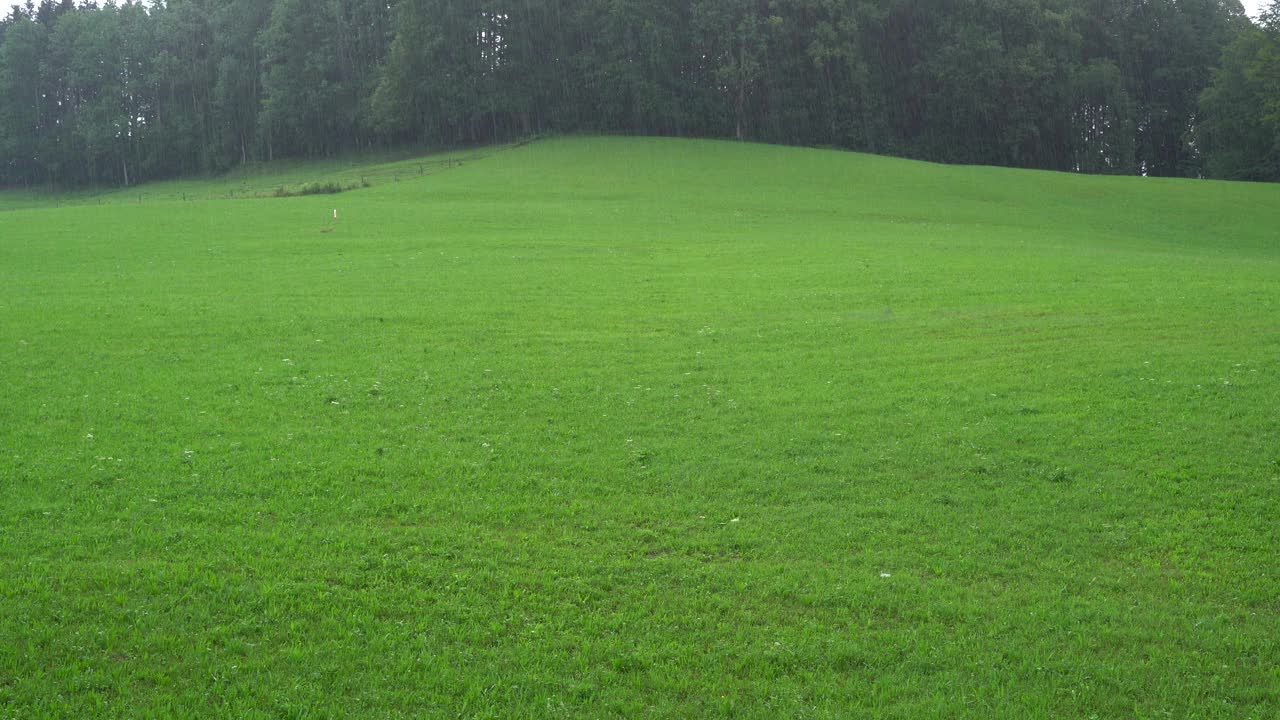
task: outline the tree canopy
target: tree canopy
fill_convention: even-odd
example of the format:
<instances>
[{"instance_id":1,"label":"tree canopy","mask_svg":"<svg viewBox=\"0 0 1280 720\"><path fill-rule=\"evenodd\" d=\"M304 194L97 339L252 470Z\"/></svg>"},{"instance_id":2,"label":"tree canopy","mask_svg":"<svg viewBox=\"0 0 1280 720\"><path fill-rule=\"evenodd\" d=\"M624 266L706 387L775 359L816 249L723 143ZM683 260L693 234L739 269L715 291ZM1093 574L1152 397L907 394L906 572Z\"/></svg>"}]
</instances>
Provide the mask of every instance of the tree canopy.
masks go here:
<instances>
[{"instance_id":1,"label":"tree canopy","mask_svg":"<svg viewBox=\"0 0 1280 720\"><path fill-rule=\"evenodd\" d=\"M235 0L102 3L46 0L17 8L0 23L0 184L118 184L194 172L214 172L255 160L405 144L441 146L501 141L541 133L606 132L730 138L853 149L933 160L1088 172L1280 180L1280 0L1254 24L1236 0Z\"/></svg>"}]
</instances>

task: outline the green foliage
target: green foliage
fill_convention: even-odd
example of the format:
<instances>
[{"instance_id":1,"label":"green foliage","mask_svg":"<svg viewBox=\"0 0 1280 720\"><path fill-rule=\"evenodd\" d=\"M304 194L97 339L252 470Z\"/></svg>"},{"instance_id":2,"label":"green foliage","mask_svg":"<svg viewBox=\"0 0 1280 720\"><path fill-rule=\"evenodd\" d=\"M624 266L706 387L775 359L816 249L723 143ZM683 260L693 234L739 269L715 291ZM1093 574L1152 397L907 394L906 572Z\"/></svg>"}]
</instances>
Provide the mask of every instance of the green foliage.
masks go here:
<instances>
[{"instance_id":1,"label":"green foliage","mask_svg":"<svg viewBox=\"0 0 1280 720\"><path fill-rule=\"evenodd\" d=\"M338 38L332 29L337 22L330 3L310 0L280 0L274 3L270 20L259 36L258 43L263 60L262 82L264 98L259 117L260 132L268 146L268 158L273 157L278 146L282 156L324 154L335 140L350 130L354 123L351 113L356 99L349 94L353 88L342 76L334 43Z\"/></svg>"},{"instance_id":2,"label":"green foliage","mask_svg":"<svg viewBox=\"0 0 1280 720\"><path fill-rule=\"evenodd\" d=\"M702 140L584 139L539 142L419 178L417 158L369 168L300 162L250 177L168 183L53 206L0 213L0 717L362 717L969 718L1276 717L1280 525L1280 335L1280 186L1107 177L936 165L845 153ZM226 200L227 189L377 177L402 176L341 197Z\"/></svg>"},{"instance_id":3,"label":"green foliage","mask_svg":"<svg viewBox=\"0 0 1280 720\"><path fill-rule=\"evenodd\" d=\"M1082 172L1116 174L1131 174L1136 167L1134 120L1134 101L1126 89L1123 74L1115 63L1109 60L1099 60L1079 69L1074 76L1070 92L1075 110L1072 119L1072 124L1079 134L1073 162Z\"/></svg>"},{"instance_id":4,"label":"green foliage","mask_svg":"<svg viewBox=\"0 0 1280 720\"><path fill-rule=\"evenodd\" d=\"M310 182L294 187L290 187L282 185L272 193L273 197L287 197L341 193L350 190L369 186L368 182L344 184L334 181L326 182Z\"/></svg>"},{"instance_id":5,"label":"green foliage","mask_svg":"<svg viewBox=\"0 0 1280 720\"><path fill-rule=\"evenodd\" d=\"M1280 153L1278 124L1267 120L1267 94L1261 71L1269 54L1267 37L1262 32L1251 32L1240 36L1224 53L1222 67L1215 73L1213 85L1201 95L1201 104L1205 117L1201 130L1209 160L1207 171L1214 177L1243 180L1280 180Z\"/></svg>"},{"instance_id":6,"label":"green foliage","mask_svg":"<svg viewBox=\"0 0 1280 720\"><path fill-rule=\"evenodd\" d=\"M5 98L0 104L0 177L12 183L21 180L29 181L38 176L41 166L39 148L41 136L43 99L38 74L30 72L30 68L39 67L47 42L46 30L27 18L20 18L7 26L0 46L0 98Z\"/></svg>"},{"instance_id":7,"label":"green foliage","mask_svg":"<svg viewBox=\"0 0 1280 720\"><path fill-rule=\"evenodd\" d=\"M1209 160L1208 171L1212 176L1232 179L1280 181L1280 2L1274 2L1262 17L1262 27L1244 32L1224 51L1220 67L1214 74L1213 84L1201 95L1200 105L1205 116L1202 139Z\"/></svg>"}]
</instances>

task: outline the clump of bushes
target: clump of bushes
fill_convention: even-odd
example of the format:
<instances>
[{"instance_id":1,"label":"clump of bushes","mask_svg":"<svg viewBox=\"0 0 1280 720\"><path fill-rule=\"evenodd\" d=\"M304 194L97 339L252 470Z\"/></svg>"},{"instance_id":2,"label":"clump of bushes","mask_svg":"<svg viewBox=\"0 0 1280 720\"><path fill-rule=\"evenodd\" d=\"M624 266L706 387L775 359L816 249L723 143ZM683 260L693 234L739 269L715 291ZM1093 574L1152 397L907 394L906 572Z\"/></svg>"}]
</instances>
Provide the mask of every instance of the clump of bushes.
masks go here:
<instances>
[{"instance_id":1,"label":"clump of bushes","mask_svg":"<svg viewBox=\"0 0 1280 720\"><path fill-rule=\"evenodd\" d=\"M281 186L274 191L273 197L289 197L326 194L335 194L354 189L369 187L369 183L365 178L360 181L344 184L336 181L318 182L308 182L295 187Z\"/></svg>"}]
</instances>

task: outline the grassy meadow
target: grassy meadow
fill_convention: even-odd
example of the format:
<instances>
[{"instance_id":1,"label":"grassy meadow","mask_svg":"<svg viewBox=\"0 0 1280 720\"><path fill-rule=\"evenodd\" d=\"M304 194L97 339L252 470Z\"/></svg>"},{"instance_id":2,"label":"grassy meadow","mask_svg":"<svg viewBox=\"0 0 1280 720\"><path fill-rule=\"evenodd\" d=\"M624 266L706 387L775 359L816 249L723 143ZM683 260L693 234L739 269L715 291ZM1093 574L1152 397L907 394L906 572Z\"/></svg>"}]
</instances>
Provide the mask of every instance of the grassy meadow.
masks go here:
<instances>
[{"instance_id":1,"label":"grassy meadow","mask_svg":"<svg viewBox=\"0 0 1280 720\"><path fill-rule=\"evenodd\" d=\"M0 717L937 718L1274 718L1280 715L1280 187L942 166L848 153L702 141L581 138L374 165L296 164L248 176L159 184L113 193L0 193ZM372 187L328 196L262 198L281 184L365 178Z\"/></svg>"}]
</instances>

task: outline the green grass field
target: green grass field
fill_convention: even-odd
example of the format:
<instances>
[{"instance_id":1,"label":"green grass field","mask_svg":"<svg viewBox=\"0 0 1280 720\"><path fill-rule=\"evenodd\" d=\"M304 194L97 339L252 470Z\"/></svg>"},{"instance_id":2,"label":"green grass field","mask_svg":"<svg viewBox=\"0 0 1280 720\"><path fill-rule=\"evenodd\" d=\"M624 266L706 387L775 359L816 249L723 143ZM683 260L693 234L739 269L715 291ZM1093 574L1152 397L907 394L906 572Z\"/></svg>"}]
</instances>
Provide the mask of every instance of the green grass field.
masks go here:
<instances>
[{"instance_id":1,"label":"green grass field","mask_svg":"<svg viewBox=\"0 0 1280 720\"><path fill-rule=\"evenodd\" d=\"M1273 718L1280 716L1280 187L952 167L829 151L660 139L569 139L469 152L420 173L418 160L368 167L291 165L281 174L164 184L110 194L0 196L0 350L0 717ZM332 196L237 199L314 177L373 177L373 187Z\"/></svg>"}]
</instances>

